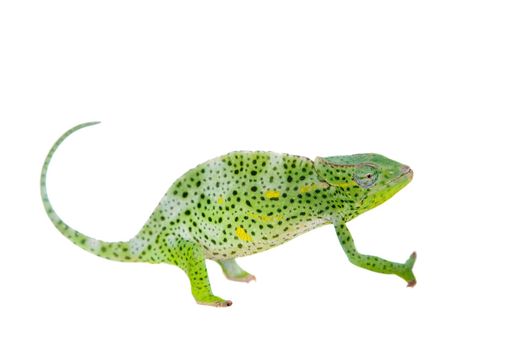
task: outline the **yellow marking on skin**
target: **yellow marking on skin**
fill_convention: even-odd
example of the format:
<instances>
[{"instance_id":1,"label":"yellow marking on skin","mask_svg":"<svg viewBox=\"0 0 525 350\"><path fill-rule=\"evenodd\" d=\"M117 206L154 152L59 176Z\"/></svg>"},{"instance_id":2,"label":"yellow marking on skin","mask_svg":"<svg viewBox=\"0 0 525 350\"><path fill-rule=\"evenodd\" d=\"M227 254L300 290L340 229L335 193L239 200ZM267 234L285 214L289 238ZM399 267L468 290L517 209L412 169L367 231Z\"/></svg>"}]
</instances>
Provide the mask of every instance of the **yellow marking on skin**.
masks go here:
<instances>
[{"instance_id":1,"label":"yellow marking on skin","mask_svg":"<svg viewBox=\"0 0 525 350\"><path fill-rule=\"evenodd\" d=\"M279 198L280 196L280 192L274 190L270 190L265 193L266 198L270 199L275 198Z\"/></svg>"},{"instance_id":2,"label":"yellow marking on skin","mask_svg":"<svg viewBox=\"0 0 525 350\"><path fill-rule=\"evenodd\" d=\"M318 188L323 189L329 187L329 184L325 182L319 182L321 183L316 183L304 185L299 189L300 193L303 193L318 189Z\"/></svg>"},{"instance_id":3,"label":"yellow marking on skin","mask_svg":"<svg viewBox=\"0 0 525 350\"><path fill-rule=\"evenodd\" d=\"M355 184L353 183L355 182L339 182L334 184L336 185L336 186L344 188L349 187Z\"/></svg>"},{"instance_id":4,"label":"yellow marking on skin","mask_svg":"<svg viewBox=\"0 0 525 350\"><path fill-rule=\"evenodd\" d=\"M271 216L260 214L253 213L249 213L249 216L259 221L266 222L282 221L284 218L284 216L280 214L275 215Z\"/></svg>"},{"instance_id":5,"label":"yellow marking on skin","mask_svg":"<svg viewBox=\"0 0 525 350\"><path fill-rule=\"evenodd\" d=\"M222 196L220 196L217 201L218 203L218 204L222 205L224 202L224 200Z\"/></svg>"},{"instance_id":6,"label":"yellow marking on skin","mask_svg":"<svg viewBox=\"0 0 525 350\"><path fill-rule=\"evenodd\" d=\"M314 184L308 184L310 185L305 185L301 186L299 190L300 192L301 193L305 193L310 191L316 188L316 185Z\"/></svg>"},{"instance_id":7,"label":"yellow marking on skin","mask_svg":"<svg viewBox=\"0 0 525 350\"><path fill-rule=\"evenodd\" d=\"M235 231L236 235L242 240L245 241L251 241L253 240L252 236L241 227L237 227Z\"/></svg>"},{"instance_id":8,"label":"yellow marking on skin","mask_svg":"<svg viewBox=\"0 0 525 350\"><path fill-rule=\"evenodd\" d=\"M321 189L325 189L329 187L329 184L325 182L318 182L320 183L316 183L304 185L299 188L300 193L305 193L310 191L315 190L319 188ZM338 183L338 185L340 185L343 187L347 187L351 185L353 183Z\"/></svg>"}]
</instances>

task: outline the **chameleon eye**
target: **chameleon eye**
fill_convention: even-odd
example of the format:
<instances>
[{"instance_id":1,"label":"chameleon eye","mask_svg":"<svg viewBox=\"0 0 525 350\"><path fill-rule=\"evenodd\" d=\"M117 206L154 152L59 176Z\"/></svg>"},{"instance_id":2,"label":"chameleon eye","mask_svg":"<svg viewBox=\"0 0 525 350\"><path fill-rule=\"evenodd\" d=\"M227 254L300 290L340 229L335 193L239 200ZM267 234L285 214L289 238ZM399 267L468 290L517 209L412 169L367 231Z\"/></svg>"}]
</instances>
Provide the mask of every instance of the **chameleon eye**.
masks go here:
<instances>
[{"instance_id":1,"label":"chameleon eye","mask_svg":"<svg viewBox=\"0 0 525 350\"><path fill-rule=\"evenodd\" d=\"M355 168L355 171L353 176L354 180L360 187L365 188L369 188L373 186L377 180L378 176L377 172L375 168L369 165L360 165Z\"/></svg>"}]
</instances>

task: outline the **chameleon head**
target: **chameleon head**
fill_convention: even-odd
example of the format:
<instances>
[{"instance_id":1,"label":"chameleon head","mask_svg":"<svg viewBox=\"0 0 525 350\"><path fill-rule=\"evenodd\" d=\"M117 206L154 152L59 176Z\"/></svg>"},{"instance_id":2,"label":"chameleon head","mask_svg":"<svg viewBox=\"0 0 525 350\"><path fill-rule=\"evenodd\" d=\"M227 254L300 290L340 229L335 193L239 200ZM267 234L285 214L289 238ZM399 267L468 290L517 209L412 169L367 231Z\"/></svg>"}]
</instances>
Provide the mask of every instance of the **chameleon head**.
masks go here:
<instances>
[{"instance_id":1,"label":"chameleon head","mask_svg":"<svg viewBox=\"0 0 525 350\"><path fill-rule=\"evenodd\" d=\"M410 182L413 176L413 171L407 166L378 154L371 153L346 156L322 157L315 158L315 168L320 178L331 185L341 188L353 203L358 213L369 210L381 204L390 198Z\"/></svg>"}]
</instances>

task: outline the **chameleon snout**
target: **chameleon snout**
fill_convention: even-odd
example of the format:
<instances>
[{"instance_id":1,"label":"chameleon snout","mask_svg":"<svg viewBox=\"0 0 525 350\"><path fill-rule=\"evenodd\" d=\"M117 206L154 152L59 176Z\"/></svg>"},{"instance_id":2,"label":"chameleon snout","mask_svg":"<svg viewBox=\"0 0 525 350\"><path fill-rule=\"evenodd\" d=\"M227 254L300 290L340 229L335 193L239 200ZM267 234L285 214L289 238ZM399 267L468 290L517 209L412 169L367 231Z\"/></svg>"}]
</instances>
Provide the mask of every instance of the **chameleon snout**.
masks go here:
<instances>
[{"instance_id":1,"label":"chameleon snout","mask_svg":"<svg viewBox=\"0 0 525 350\"><path fill-rule=\"evenodd\" d=\"M413 170L407 165L403 165L401 169L401 173L404 175L408 175L406 176L411 180L413 177Z\"/></svg>"}]
</instances>

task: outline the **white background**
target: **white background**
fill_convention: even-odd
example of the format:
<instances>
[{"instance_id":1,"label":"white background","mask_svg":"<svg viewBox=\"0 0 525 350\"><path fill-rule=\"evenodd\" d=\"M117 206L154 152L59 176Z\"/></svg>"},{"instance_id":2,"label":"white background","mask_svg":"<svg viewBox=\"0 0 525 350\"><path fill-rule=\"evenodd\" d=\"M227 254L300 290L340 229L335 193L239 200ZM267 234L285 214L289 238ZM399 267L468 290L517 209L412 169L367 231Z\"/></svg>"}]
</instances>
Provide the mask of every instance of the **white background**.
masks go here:
<instances>
[{"instance_id":1,"label":"white background","mask_svg":"<svg viewBox=\"0 0 525 350\"><path fill-rule=\"evenodd\" d=\"M178 1L2 1L0 5L0 74L1 158L0 349L72 348L77 349L191 349L195 348L238 349L306 348L363 349L524 348L524 283L523 128L520 123L525 114L525 13L522 1ZM48 221L39 198L39 171L45 155L56 138L77 123L99 119L104 123L76 133L59 149L49 171L49 195L57 211L72 227L102 240L125 240L136 234L170 184L192 166L232 150L269 150L313 157L375 151L412 166L416 174L412 183L388 202L348 224L360 251L403 262L414 249L420 255L414 268L419 284L410 290L400 278L365 271L349 264L331 227L323 227L272 250L240 260L241 265L258 277L257 282L245 285L227 281L216 264L208 263L214 293L234 301L232 308L218 309L195 305L184 273L173 266L109 262L84 252L63 238Z\"/></svg>"}]
</instances>

